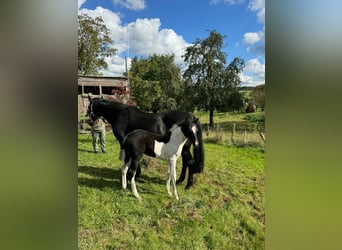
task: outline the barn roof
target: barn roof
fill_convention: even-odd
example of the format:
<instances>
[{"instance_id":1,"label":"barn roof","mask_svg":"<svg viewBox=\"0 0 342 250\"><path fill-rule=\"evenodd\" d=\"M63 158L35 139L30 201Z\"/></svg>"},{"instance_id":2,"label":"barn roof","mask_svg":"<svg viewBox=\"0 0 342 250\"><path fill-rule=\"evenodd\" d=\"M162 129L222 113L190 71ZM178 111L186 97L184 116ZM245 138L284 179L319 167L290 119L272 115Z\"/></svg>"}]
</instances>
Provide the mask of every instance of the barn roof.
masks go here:
<instances>
[{"instance_id":1,"label":"barn roof","mask_svg":"<svg viewBox=\"0 0 342 250\"><path fill-rule=\"evenodd\" d=\"M127 87L128 79L125 77L113 77L95 76L78 76L78 86L99 86L118 87Z\"/></svg>"}]
</instances>

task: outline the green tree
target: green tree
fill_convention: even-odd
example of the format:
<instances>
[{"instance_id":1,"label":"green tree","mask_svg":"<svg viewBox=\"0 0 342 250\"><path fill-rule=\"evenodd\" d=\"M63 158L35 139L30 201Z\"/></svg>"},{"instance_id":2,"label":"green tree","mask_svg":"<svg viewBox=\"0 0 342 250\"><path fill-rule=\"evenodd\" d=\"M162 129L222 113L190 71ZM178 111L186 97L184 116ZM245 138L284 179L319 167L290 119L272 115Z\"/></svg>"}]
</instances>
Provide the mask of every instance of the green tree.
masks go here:
<instances>
[{"instance_id":1,"label":"green tree","mask_svg":"<svg viewBox=\"0 0 342 250\"><path fill-rule=\"evenodd\" d=\"M155 112L179 108L179 100L182 88L180 69L174 64L174 55L152 55L152 56L138 60L137 57L133 58L129 73L131 94L134 98L138 105L142 110Z\"/></svg>"},{"instance_id":2,"label":"green tree","mask_svg":"<svg viewBox=\"0 0 342 250\"><path fill-rule=\"evenodd\" d=\"M219 103L216 107L217 110L222 112L229 111L238 111L242 109L244 105L244 98L242 94L239 90L240 84L241 83L239 75L244 67L244 60L236 57L225 69L224 73L223 84L221 85L222 89L221 93L218 93L218 95L221 95L222 102Z\"/></svg>"},{"instance_id":3,"label":"green tree","mask_svg":"<svg viewBox=\"0 0 342 250\"><path fill-rule=\"evenodd\" d=\"M194 103L197 109L209 111L209 118L210 126L213 126L213 117L215 109L224 111L229 109L228 104L231 103L227 101L233 96L236 97L237 89L240 83L239 74L242 70L244 66L244 60L236 57L227 67L226 62L226 54L222 52L224 36L216 31L211 31L209 37L203 40L196 39L193 46L187 47L186 52L183 57L188 66L183 75L186 85L194 86L192 94Z\"/></svg>"},{"instance_id":4,"label":"green tree","mask_svg":"<svg viewBox=\"0 0 342 250\"><path fill-rule=\"evenodd\" d=\"M257 107L261 107L263 111L265 107L265 84L264 84L256 86L252 91L251 96L251 101L257 105Z\"/></svg>"},{"instance_id":5,"label":"green tree","mask_svg":"<svg viewBox=\"0 0 342 250\"><path fill-rule=\"evenodd\" d=\"M108 66L104 59L106 57L112 56L116 53L116 49L109 47L114 42L110 37L110 32L104 23L101 17L92 18L86 14L78 15L78 74L83 76L90 75L99 75L99 69L106 69Z\"/></svg>"}]
</instances>

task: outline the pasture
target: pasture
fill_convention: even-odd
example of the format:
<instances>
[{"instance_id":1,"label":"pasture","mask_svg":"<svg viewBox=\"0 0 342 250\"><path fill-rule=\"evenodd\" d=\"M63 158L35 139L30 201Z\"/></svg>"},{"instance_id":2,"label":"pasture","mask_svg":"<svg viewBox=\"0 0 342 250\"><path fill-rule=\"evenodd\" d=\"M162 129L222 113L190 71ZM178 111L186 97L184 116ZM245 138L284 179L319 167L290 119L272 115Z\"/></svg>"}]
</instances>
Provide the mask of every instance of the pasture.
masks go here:
<instances>
[{"instance_id":1,"label":"pasture","mask_svg":"<svg viewBox=\"0 0 342 250\"><path fill-rule=\"evenodd\" d=\"M204 135L205 146L205 164L204 173L194 175L195 184L190 190L185 190L186 180L178 188L180 201L167 195L165 188L167 167L165 161L147 158L143 158L147 166L142 168L142 174L136 181L137 189L143 201L139 202L133 195L128 184L128 190L123 191L121 185L121 170L122 162L118 159L119 153L119 145L110 131L106 138L108 154L96 154L92 152L91 136L84 134L78 135L78 243L79 249L263 249L265 244L265 188L264 155L263 147L257 146L248 146L243 147L232 145L223 141L215 141ZM213 120L219 124L227 124L243 115L231 115L217 114ZM181 168L181 157L177 163L177 178ZM204 125L206 117L201 114L196 114Z\"/></svg>"}]
</instances>

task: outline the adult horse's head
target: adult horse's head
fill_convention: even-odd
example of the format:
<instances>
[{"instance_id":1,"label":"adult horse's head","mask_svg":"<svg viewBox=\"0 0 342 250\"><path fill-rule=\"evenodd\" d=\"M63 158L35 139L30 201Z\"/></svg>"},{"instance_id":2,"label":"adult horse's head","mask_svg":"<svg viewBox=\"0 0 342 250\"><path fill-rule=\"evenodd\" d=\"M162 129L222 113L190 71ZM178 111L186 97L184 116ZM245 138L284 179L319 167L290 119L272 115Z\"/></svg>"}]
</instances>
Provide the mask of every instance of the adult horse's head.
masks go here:
<instances>
[{"instance_id":1,"label":"adult horse's head","mask_svg":"<svg viewBox=\"0 0 342 250\"><path fill-rule=\"evenodd\" d=\"M197 135L197 130L198 132L197 125L198 118L197 118L194 120L193 121L187 118L184 123L180 124L181 129L186 138L196 147L199 145L199 141Z\"/></svg>"},{"instance_id":2,"label":"adult horse's head","mask_svg":"<svg viewBox=\"0 0 342 250\"><path fill-rule=\"evenodd\" d=\"M88 97L89 103L87 111L87 116L92 120L93 120L97 117L99 117L104 116L99 108L99 103L105 99L99 98L97 97L93 98L89 96Z\"/></svg>"}]
</instances>

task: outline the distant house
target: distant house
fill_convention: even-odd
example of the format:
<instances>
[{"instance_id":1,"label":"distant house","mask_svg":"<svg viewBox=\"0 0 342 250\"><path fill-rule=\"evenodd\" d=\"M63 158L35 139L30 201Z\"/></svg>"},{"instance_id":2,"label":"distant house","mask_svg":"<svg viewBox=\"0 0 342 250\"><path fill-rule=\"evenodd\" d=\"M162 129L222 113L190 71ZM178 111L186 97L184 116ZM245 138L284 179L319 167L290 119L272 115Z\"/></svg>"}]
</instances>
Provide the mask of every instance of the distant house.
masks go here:
<instances>
[{"instance_id":1,"label":"distant house","mask_svg":"<svg viewBox=\"0 0 342 250\"><path fill-rule=\"evenodd\" d=\"M130 98L129 95L128 77L115 77L93 76L79 76L78 79L78 121L80 124L81 117L85 115L89 104L88 95L95 96L104 97L115 100L120 101L124 103L128 103Z\"/></svg>"}]
</instances>

